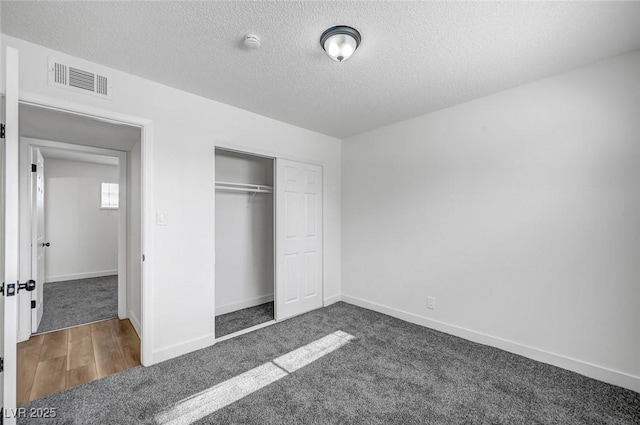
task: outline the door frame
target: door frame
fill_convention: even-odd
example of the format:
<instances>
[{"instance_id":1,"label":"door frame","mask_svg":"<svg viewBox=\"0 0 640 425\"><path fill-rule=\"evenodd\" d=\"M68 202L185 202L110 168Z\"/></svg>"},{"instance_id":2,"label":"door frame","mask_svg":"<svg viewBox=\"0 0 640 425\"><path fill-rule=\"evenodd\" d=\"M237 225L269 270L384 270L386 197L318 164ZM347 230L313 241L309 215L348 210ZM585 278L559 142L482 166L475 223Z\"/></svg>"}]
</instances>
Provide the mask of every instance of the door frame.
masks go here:
<instances>
[{"instance_id":1,"label":"door frame","mask_svg":"<svg viewBox=\"0 0 640 425\"><path fill-rule=\"evenodd\" d=\"M117 124L124 124L139 127L141 131L141 184L142 200L141 211L142 250L143 254L141 284L141 348L141 363L145 366L153 365L153 296L152 285L153 279L154 193L154 171L153 156L154 124L152 120L120 113L110 110L90 106L28 92L19 92L19 99L20 104L53 110Z\"/></svg>"},{"instance_id":2,"label":"door frame","mask_svg":"<svg viewBox=\"0 0 640 425\"><path fill-rule=\"evenodd\" d=\"M28 193L33 186L33 175L30 171L34 148L49 148L86 153L117 158L119 163L119 182L121 189L121 202L118 211L118 317L122 319L128 317L127 304L127 290L128 286L127 275L127 234L128 230L127 213L127 183L128 157L127 152L103 148L93 147L26 137L20 137L20 193ZM21 220L20 228L21 240L21 267L20 272L22 276L26 276L32 271L33 253L29 244L33 242L34 237L31 223ZM18 336L18 342L26 341L34 333L32 320L27 320L27 313L22 313L24 308L32 318L28 300L20 300L20 312ZM22 196L20 205L22 217L33 219L34 212L31 200ZM37 282L37 284L43 284L46 282Z\"/></svg>"}]
</instances>

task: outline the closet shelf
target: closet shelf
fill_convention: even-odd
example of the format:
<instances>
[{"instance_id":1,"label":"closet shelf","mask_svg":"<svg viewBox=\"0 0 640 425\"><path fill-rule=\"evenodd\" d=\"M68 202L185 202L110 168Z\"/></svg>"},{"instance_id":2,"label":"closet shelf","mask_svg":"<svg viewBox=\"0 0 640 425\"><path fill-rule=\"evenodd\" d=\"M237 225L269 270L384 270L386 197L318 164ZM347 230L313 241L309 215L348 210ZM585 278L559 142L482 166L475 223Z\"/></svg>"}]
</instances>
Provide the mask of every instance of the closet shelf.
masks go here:
<instances>
[{"instance_id":1,"label":"closet shelf","mask_svg":"<svg viewBox=\"0 0 640 425\"><path fill-rule=\"evenodd\" d=\"M273 193L273 186L262 185L241 183L215 181L215 189L222 191L231 191L253 193Z\"/></svg>"}]
</instances>

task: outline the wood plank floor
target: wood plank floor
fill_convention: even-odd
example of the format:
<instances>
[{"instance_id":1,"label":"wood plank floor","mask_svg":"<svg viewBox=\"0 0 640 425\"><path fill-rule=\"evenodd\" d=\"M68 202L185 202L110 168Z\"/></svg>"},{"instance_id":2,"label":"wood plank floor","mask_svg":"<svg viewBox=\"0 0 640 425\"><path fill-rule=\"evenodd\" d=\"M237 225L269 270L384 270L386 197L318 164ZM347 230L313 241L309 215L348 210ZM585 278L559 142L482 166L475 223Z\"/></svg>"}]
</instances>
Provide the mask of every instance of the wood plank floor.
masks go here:
<instances>
[{"instance_id":1,"label":"wood plank floor","mask_svg":"<svg viewBox=\"0 0 640 425\"><path fill-rule=\"evenodd\" d=\"M57 392L83 384L136 366L140 364L140 340L129 320L110 319L103 321L33 336L27 341L18 344L17 381L17 405Z\"/></svg>"}]
</instances>

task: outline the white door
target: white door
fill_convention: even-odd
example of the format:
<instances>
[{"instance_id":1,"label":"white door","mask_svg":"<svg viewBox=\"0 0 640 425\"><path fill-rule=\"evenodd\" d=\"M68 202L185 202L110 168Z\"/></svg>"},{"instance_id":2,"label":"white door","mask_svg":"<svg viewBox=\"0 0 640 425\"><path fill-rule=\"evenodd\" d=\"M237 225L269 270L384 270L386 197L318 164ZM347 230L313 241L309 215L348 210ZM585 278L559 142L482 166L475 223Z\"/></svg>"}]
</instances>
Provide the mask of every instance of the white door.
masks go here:
<instances>
[{"instance_id":1,"label":"white door","mask_svg":"<svg viewBox=\"0 0 640 425\"><path fill-rule=\"evenodd\" d=\"M32 198L31 202L32 222L32 254L31 258L32 274L33 278L36 282L36 288L31 294L31 299L35 304L35 308L32 308L32 333L37 332L43 313L43 295L45 275L45 246L48 246L45 240L45 233L44 228L45 224L44 203L44 161L40 149L33 147L32 154L32 164L35 164L35 172L31 172L31 190Z\"/></svg>"},{"instance_id":2,"label":"white door","mask_svg":"<svg viewBox=\"0 0 640 425\"><path fill-rule=\"evenodd\" d=\"M5 54L5 119L6 131L3 145L2 214L3 212L2 229L3 266L4 295L0 294L3 306L2 317L3 322L2 347L2 356L4 360L4 370L2 374L2 403L4 424L15 424L16 400L16 355L17 333L17 304L18 300L16 284L18 282L19 250L18 218L19 214L19 173L18 86L18 51L7 46ZM14 295L10 297L10 285L14 285Z\"/></svg>"},{"instance_id":3,"label":"white door","mask_svg":"<svg viewBox=\"0 0 640 425\"><path fill-rule=\"evenodd\" d=\"M277 159L276 180L276 268L276 319L280 320L318 308L323 305L322 292L323 277L322 198L322 167L288 160Z\"/></svg>"}]
</instances>

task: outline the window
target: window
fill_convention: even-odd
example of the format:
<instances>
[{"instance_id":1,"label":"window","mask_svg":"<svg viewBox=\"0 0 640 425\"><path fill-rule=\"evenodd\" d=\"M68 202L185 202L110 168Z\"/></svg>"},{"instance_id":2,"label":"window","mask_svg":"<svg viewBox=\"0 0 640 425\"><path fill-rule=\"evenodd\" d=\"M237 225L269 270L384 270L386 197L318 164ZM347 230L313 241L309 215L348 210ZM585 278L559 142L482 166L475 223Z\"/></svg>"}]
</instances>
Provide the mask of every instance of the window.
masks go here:
<instances>
[{"instance_id":1,"label":"window","mask_svg":"<svg viewBox=\"0 0 640 425\"><path fill-rule=\"evenodd\" d=\"M119 183L101 183L101 208L106 209L118 209L119 205Z\"/></svg>"}]
</instances>

